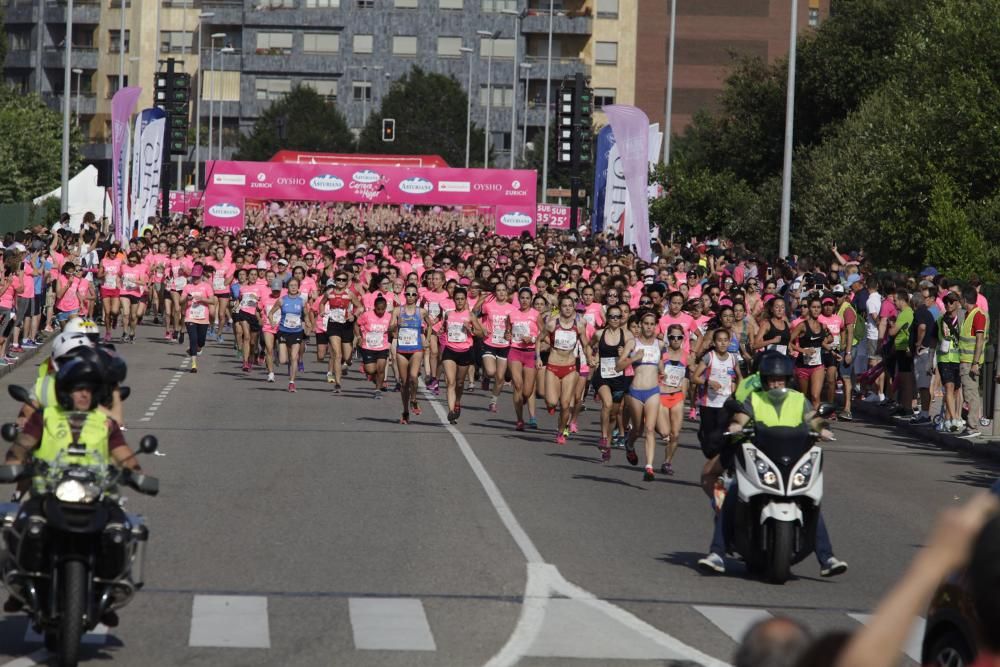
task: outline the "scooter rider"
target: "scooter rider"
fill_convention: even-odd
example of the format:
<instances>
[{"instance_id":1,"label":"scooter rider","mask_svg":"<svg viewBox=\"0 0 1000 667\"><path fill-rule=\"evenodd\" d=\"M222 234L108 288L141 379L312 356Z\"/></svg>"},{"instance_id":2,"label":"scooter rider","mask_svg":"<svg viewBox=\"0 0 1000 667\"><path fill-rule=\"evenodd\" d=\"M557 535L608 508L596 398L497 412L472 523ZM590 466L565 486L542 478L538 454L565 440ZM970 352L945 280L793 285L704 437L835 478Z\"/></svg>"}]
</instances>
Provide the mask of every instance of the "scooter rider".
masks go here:
<instances>
[{"instance_id":1,"label":"scooter rider","mask_svg":"<svg viewBox=\"0 0 1000 667\"><path fill-rule=\"evenodd\" d=\"M135 455L127 444L117 423L98 408L102 397L107 391L107 370L100 355L69 358L60 364L55 383L57 404L47 406L31 415L7 452L5 459L6 465L23 465L31 458L34 462L52 463L64 452L76 462L85 465L113 464L135 471L141 470ZM125 542L120 535L127 530L127 521L124 511L115 504L105 532L108 549L98 566L98 574L120 572L125 556L121 545ZM41 498L29 493L18 514L17 523L44 522L40 506ZM4 605L4 612L12 613L20 610L21 602L12 596ZM105 614L101 621L110 628L118 624L117 616L113 611ZM26 534L22 528L17 533Z\"/></svg>"},{"instance_id":2,"label":"scooter rider","mask_svg":"<svg viewBox=\"0 0 1000 667\"><path fill-rule=\"evenodd\" d=\"M795 370L795 365L791 358L776 351L763 354L758 367L761 389L750 393L743 406L743 412L734 415L728 428L729 433L740 432L751 419L767 427L806 428L820 434L822 439L832 439L832 433L826 429L826 420L816 415L813 407L804 394L789 387ZM697 562L702 571L723 574L725 570L724 555L726 551L724 526L730 525L738 496L734 491L728 494L720 512L716 515L714 532L709 554ZM848 564L834 556L831 541L820 511L816 531L815 552L821 568L821 577L831 577L847 572ZM733 449L727 441L722 450L723 469L730 470L734 464Z\"/></svg>"}]
</instances>

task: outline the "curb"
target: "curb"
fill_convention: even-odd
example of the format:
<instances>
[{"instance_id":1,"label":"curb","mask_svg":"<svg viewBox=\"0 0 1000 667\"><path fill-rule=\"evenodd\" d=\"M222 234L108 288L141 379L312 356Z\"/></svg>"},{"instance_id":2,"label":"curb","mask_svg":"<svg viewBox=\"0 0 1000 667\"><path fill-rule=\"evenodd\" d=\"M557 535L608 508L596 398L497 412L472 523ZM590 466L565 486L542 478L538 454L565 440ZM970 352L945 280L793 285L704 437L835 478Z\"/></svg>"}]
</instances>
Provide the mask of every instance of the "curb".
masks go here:
<instances>
[{"instance_id":1,"label":"curb","mask_svg":"<svg viewBox=\"0 0 1000 667\"><path fill-rule=\"evenodd\" d=\"M1000 462L1000 442L982 436L973 440L965 439L949 434L939 432L932 427L922 426L915 426L896 419L885 409L857 402L852 406L855 414L863 415L871 421L891 426L907 434L935 444L943 449L961 452L972 456L990 459L994 461Z\"/></svg>"},{"instance_id":2,"label":"curb","mask_svg":"<svg viewBox=\"0 0 1000 667\"><path fill-rule=\"evenodd\" d=\"M51 335L35 349L26 350L18 355L18 360L15 364L11 364L6 366L0 367L0 378L1 378L28 364L28 362L48 348L52 339Z\"/></svg>"}]
</instances>

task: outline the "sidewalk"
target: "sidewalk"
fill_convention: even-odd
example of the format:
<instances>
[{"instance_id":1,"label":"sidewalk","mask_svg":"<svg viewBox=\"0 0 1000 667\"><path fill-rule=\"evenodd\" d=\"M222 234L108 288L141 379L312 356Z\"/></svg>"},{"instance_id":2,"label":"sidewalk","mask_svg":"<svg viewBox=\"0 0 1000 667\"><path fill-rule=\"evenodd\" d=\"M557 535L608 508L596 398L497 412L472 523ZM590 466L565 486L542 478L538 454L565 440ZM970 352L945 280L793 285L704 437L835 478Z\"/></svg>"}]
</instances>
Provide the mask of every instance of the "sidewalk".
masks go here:
<instances>
[{"instance_id":1,"label":"sidewalk","mask_svg":"<svg viewBox=\"0 0 1000 667\"><path fill-rule=\"evenodd\" d=\"M854 414L863 416L870 421L890 425L907 434L936 444L941 448L986 458L1000 462L1000 438L983 435L977 438L969 439L961 438L955 435L939 432L932 426L916 426L909 424L907 419L897 419L893 417L888 409L874 405L856 401L852 406Z\"/></svg>"},{"instance_id":2,"label":"sidewalk","mask_svg":"<svg viewBox=\"0 0 1000 667\"><path fill-rule=\"evenodd\" d=\"M34 349L26 349L17 355L19 360L15 363L0 367L0 378L26 365L33 364L37 365L38 361L34 361L35 357L41 355L40 359L44 359L48 354L47 349L53 337L49 336ZM5 388L2 395L6 396Z\"/></svg>"}]
</instances>

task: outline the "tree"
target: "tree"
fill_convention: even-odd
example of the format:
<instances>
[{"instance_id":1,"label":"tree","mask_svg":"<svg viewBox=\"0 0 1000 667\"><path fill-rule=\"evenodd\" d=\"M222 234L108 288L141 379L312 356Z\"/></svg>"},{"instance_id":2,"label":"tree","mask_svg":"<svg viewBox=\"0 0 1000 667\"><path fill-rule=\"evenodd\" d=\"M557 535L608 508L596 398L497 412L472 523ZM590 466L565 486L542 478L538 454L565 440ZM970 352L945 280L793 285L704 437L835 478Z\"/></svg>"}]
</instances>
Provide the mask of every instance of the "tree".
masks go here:
<instances>
[{"instance_id":1,"label":"tree","mask_svg":"<svg viewBox=\"0 0 1000 667\"><path fill-rule=\"evenodd\" d=\"M326 101L311 87L296 85L286 96L270 105L258 118L250 134L240 137L238 152L235 159L255 161L269 160L278 150L285 149L326 152L354 152L354 140L344 116L333 104Z\"/></svg>"},{"instance_id":2,"label":"tree","mask_svg":"<svg viewBox=\"0 0 1000 667\"><path fill-rule=\"evenodd\" d=\"M414 154L438 154L451 166L464 166L468 96L454 77L433 73L429 73L415 66L407 74L393 82L377 113L371 114L359 138L359 151L369 153ZM473 124L470 145L471 166L483 166L476 156L482 156L484 131ZM395 140L389 143L382 140L382 118L395 118Z\"/></svg>"},{"instance_id":3,"label":"tree","mask_svg":"<svg viewBox=\"0 0 1000 667\"><path fill-rule=\"evenodd\" d=\"M61 180L62 136L62 114L48 108L36 93L25 94L9 86L0 86L0 163L5 166L0 172L0 202L7 203L26 201L59 187ZM82 140L79 130L72 125L70 140L70 173L74 172L80 164L80 148Z\"/></svg>"}]
</instances>

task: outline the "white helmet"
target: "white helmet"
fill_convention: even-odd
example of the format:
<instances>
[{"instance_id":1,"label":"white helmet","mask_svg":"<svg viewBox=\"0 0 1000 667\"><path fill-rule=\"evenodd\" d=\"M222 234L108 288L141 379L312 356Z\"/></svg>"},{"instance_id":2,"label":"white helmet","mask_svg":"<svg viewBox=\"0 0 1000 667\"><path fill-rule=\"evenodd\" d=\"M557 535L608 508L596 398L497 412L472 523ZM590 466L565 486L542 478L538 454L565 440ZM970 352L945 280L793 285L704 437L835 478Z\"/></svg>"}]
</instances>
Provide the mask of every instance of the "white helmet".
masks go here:
<instances>
[{"instance_id":1,"label":"white helmet","mask_svg":"<svg viewBox=\"0 0 1000 667\"><path fill-rule=\"evenodd\" d=\"M66 356L83 347L91 348L95 345L86 334L78 333L62 332L53 339L51 355L51 359L54 367L58 368L58 359Z\"/></svg>"},{"instance_id":2,"label":"white helmet","mask_svg":"<svg viewBox=\"0 0 1000 667\"><path fill-rule=\"evenodd\" d=\"M63 334L82 334L88 337L92 342L96 343L99 339L100 334L98 325L92 320L79 317L74 317L65 324L63 330ZM54 359L57 355L53 354Z\"/></svg>"}]
</instances>

